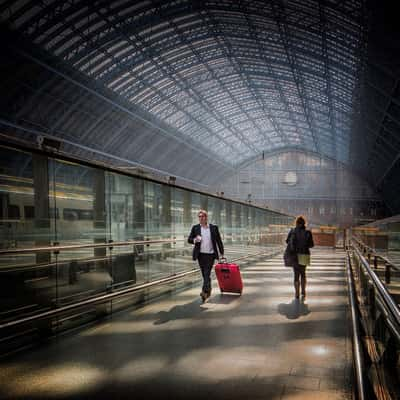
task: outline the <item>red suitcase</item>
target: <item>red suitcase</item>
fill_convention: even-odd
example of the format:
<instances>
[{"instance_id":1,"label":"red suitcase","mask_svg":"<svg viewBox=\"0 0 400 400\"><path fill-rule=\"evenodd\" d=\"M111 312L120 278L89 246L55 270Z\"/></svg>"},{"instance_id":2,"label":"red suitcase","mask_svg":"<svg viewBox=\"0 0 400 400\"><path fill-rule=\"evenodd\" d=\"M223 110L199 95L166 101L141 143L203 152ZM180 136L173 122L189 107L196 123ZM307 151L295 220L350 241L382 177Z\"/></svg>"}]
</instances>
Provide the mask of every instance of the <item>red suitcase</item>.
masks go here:
<instances>
[{"instance_id":1,"label":"red suitcase","mask_svg":"<svg viewBox=\"0 0 400 400\"><path fill-rule=\"evenodd\" d=\"M243 289L243 284L241 276L240 269L238 265L233 263L227 263L226 259L222 259L221 262L215 265L215 271L220 289L221 293L228 292L238 293L241 294Z\"/></svg>"}]
</instances>

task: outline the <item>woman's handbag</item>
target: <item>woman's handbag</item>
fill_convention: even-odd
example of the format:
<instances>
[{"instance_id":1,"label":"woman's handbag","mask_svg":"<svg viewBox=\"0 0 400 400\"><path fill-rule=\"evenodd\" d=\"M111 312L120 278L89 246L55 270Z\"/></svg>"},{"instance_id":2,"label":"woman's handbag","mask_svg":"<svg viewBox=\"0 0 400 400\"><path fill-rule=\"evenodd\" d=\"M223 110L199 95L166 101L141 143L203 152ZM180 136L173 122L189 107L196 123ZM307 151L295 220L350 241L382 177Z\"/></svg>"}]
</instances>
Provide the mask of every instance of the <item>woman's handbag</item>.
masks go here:
<instances>
[{"instance_id":1,"label":"woman's handbag","mask_svg":"<svg viewBox=\"0 0 400 400\"><path fill-rule=\"evenodd\" d=\"M283 257L284 261L284 265L287 267L292 267L296 265L297 263L297 256L295 242L294 244L295 238L295 234L293 230L291 230L289 234L287 247L286 248Z\"/></svg>"},{"instance_id":2,"label":"woman's handbag","mask_svg":"<svg viewBox=\"0 0 400 400\"><path fill-rule=\"evenodd\" d=\"M284 265L287 267L292 267L296 265L297 263L297 255L296 253L291 251L289 247L289 243L286 248L283 256L284 260Z\"/></svg>"}]
</instances>

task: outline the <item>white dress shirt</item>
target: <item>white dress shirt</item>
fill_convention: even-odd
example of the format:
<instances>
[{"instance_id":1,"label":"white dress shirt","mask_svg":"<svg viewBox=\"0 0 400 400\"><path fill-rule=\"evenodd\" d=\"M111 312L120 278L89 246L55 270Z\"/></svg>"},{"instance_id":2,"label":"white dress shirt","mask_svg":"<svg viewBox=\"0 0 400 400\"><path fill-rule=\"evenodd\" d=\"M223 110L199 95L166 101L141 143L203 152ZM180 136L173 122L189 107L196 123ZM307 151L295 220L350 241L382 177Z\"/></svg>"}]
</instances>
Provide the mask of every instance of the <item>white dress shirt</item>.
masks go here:
<instances>
[{"instance_id":1,"label":"white dress shirt","mask_svg":"<svg viewBox=\"0 0 400 400\"><path fill-rule=\"evenodd\" d=\"M201 238L202 236L200 248L200 253L213 254L214 250L211 239L211 233L209 225L205 226L204 228L201 224Z\"/></svg>"}]
</instances>

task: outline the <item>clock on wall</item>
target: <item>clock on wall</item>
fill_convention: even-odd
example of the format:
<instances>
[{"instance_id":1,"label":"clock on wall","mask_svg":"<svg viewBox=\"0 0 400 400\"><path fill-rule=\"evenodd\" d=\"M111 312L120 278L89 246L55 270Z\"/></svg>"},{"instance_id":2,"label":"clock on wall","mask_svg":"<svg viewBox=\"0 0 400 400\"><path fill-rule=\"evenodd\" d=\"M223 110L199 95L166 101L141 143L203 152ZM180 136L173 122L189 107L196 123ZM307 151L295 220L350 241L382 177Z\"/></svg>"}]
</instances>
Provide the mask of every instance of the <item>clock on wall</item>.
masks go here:
<instances>
[{"instance_id":1,"label":"clock on wall","mask_svg":"<svg viewBox=\"0 0 400 400\"><path fill-rule=\"evenodd\" d=\"M292 171L290 171L286 173L284 177L283 183L288 184L286 185L292 186L296 185L298 181L298 178L296 172Z\"/></svg>"}]
</instances>

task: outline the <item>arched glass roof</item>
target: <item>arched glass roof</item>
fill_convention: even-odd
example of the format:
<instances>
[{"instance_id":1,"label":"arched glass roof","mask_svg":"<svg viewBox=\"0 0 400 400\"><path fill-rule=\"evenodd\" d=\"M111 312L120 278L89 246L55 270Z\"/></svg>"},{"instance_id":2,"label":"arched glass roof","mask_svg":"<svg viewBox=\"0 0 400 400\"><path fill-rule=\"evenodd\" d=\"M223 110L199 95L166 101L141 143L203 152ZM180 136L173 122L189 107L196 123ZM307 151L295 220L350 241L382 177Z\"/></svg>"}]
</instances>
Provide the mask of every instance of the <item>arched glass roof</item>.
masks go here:
<instances>
[{"instance_id":1,"label":"arched glass roof","mask_svg":"<svg viewBox=\"0 0 400 400\"><path fill-rule=\"evenodd\" d=\"M183 0L167 1L150 0L137 2L127 1L21 1L0 1L1 19L33 43L114 93L119 98L153 115L177 136L194 147L198 146L229 166L236 166L265 152L287 148L311 151L348 164L350 156L350 134L354 109L354 98L365 45L365 0L352 0L192 1Z\"/></svg>"}]
</instances>

